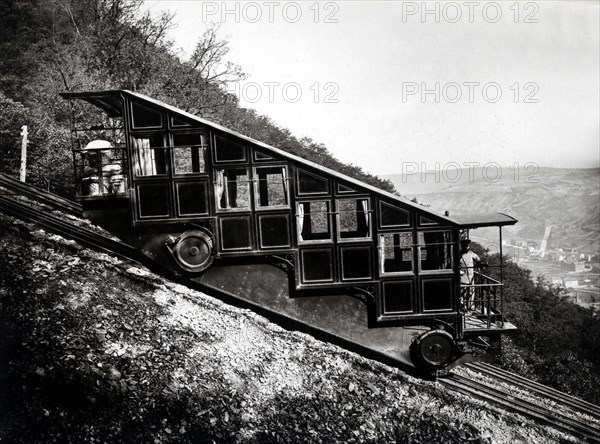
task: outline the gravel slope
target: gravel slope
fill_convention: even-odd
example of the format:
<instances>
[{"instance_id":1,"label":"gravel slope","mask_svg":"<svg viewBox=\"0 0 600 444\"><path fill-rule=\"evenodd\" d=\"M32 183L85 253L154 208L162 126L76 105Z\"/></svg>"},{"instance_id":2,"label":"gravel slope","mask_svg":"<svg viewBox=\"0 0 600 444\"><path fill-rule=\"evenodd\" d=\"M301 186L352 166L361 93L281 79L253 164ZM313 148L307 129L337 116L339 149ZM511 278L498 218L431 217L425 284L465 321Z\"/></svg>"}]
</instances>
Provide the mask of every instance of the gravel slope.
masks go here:
<instances>
[{"instance_id":1,"label":"gravel slope","mask_svg":"<svg viewBox=\"0 0 600 444\"><path fill-rule=\"evenodd\" d=\"M417 380L399 371L296 332L286 331L251 312L226 305L214 299L170 282L106 255L96 253L0 214L0 429L0 442L293 442L524 443L578 442L548 429L475 400L448 392L437 383Z\"/></svg>"}]
</instances>

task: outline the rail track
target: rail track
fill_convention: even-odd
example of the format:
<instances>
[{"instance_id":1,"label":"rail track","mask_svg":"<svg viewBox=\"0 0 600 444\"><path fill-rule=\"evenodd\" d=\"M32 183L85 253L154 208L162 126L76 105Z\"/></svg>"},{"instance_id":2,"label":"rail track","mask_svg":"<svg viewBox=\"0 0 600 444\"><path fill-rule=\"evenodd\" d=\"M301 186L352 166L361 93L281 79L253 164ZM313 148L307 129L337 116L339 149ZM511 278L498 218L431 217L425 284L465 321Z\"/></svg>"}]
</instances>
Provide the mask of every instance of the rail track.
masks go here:
<instances>
[{"instance_id":1,"label":"rail track","mask_svg":"<svg viewBox=\"0 0 600 444\"><path fill-rule=\"evenodd\" d=\"M537 422L546 425L575 436L587 442L594 443L600 443L600 428L583 419L576 419L553 410L539 405L531 401L514 396L509 391L489 386L478 381L454 373L439 380L443 385L457 392L479 399L508 411L520 414Z\"/></svg>"},{"instance_id":2,"label":"rail track","mask_svg":"<svg viewBox=\"0 0 600 444\"><path fill-rule=\"evenodd\" d=\"M74 216L81 217L82 215L82 209L81 205L52 193L43 190L0 173L0 186L13 193L24 196L51 207L52 208Z\"/></svg>"},{"instance_id":3,"label":"rail track","mask_svg":"<svg viewBox=\"0 0 600 444\"><path fill-rule=\"evenodd\" d=\"M6 180L6 176L0 175L0 186L11 190L10 195L0 195L0 211L8 215L37 225L49 231L74 240L83 245L99 251L117 256L127 261L132 261L166 278L219 299L229 304L244 308L248 308L285 328L296 330L313 335L317 338L340 346L380 362L405 369L405 365L392 356L358 345L343 338L239 298L235 295L218 288L177 275L134 248L117 240L112 239L86 228L78 226L48 212L14 199L14 194L22 194L54 209L77 215L77 205L57 196L48 197L44 192L25 184L14 184L14 179ZM600 443L600 429L584 419L578 420L529 401L517 398L508 391L489 386L482 382L459 375L455 373L437 380L448 389L480 399L506 410L520 414L534 421L578 437L587 442ZM525 389L574 411L586 414L600 420L600 408L591 404L486 364L469 364L468 368L496 380Z\"/></svg>"},{"instance_id":4,"label":"rail track","mask_svg":"<svg viewBox=\"0 0 600 444\"><path fill-rule=\"evenodd\" d=\"M547 399L560 405L567 407L573 411L587 415L600 422L600 407L575 397L530 380L513 373L504 370L487 363L468 363L466 367L476 372L507 384L515 385L526 390L533 395Z\"/></svg>"}]
</instances>

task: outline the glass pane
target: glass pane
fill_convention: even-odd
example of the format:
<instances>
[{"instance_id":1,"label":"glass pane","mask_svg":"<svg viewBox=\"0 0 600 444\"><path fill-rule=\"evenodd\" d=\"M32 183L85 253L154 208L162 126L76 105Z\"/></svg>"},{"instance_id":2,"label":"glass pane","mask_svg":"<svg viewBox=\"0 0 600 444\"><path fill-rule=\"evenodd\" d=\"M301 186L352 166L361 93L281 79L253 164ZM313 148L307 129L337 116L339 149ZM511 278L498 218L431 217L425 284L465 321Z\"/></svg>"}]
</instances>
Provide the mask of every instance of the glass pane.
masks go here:
<instances>
[{"instance_id":1,"label":"glass pane","mask_svg":"<svg viewBox=\"0 0 600 444\"><path fill-rule=\"evenodd\" d=\"M235 142L226 140L220 137L215 137L215 161L220 162L246 162L247 160L246 148L242 145Z\"/></svg>"},{"instance_id":2,"label":"glass pane","mask_svg":"<svg viewBox=\"0 0 600 444\"><path fill-rule=\"evenodd\" d=\"M215 170L215 191L219 209L250 209L250 203L249 175L247 169L229 169L225 170Z\"/></svg>"},{"instance_id":3,"label":"glass pane","mask_svg":"<svg viewBox=\"0 0 600 444\"><path fill-rule=\"evenodd\" d=\"M333 276L332 253L328 248L327 250L302 250L301 253L302 272L303 282L329 282L333 281Z\"/></svg>"},{"instance_id":4,"label":"glass pane","mask_svg":"<svg viewBox=\"0 0 600 444\"><path fill-rule=\"evenodd\" d=\"M448 310L452 308L452 279L438 279L436 280L431 280L423 281L422 286L423 290L424 311L435 310Z\"/></svg>"},{"instance_id":5,"label":"glass pane","mask_svg":"<svg viewBox=\"0 0 600 444\"><path fill-rule=\"evenodd\" d=\"M288 206L287 178L286 169L285 167L270 167L268 168L257 168L256 171L257 188L256 192L257 198L257 204L259 207L272 206Z\"/></svg>"},{"instance_id":6,"label":"glass pane","mask_svg":"<svg viewBox=\"0 0 600 444\"><path fill-rule=\"evenodd\" d=\"M200 134L181 134L173 136L173 142L174 146L173 150L174 166L175 174L184 174L201 173L206 172L206 149L204 145L203 136Z\"/></svg>"},{"instance_id":7,"label":"glass pane","mask_svg":"<svg viewBox=\"0 0 600 444\"><path fill-rule=\"evenodd\" d=\"M304 171L298 169L298 194L314 194L329 193L329 183L328 179L320 177Z\"/></svg>"},{"instance_id":8,"label":"glass pane","mask_svg":"<svg viewBox=\"0 0 600 444\"><path fill-rule=\"evenodd\" d=\"M138 103L132 102L133 127L137 128L162 127L163 123L162 118L162 113L147 107Z\"/></svg>"},{"instance_id":9,"label":"glass pane","mask_svg":"<svg viewBox=\"0 0 600 444\"><path fill-rule=\"evenodd\" d=\"M207 190L208 186L206 182L199 183L178 183L177 188L179 207L179 214L181 215L208 214L208 192Z\"/></svg>"},{"instance_id":10,"label":"glass pane","mask_svg":"<svg viewBox=\"0 0 600 444\"><path fill-rule=\"evenodd\" d=\"M390 273L408 271L412 271L412 257L413 235L408 231L403 233L388 233L380 235L380 251L381 273Z\"/></svg>"},{"instance_id":11,"label":"glass pane","mask_svg":"<svg viewBox=\"0 0 600 444\"><path fill-rule=\"evenodd\" d=\"M133 149L134 153L133 166L134 171L137 176L146 176L166 174L166 148L164 148L164 142L162 133L156 135L133 138Z\"/></svg>"},{"instance_id":12,"label":"glass pane","mask_svg":"<svg viewBox=\"0 0 600 444\"><path fill-rule=\"evenodd\" d=\"M410 214L409 212L388 204L384 202L380 202L380 213L381 223L380 221L382 227L393 226L410 226Z\"/></svg>"},{"instance_id":13,"label":"glass pane","mask_svg":"<svg viewBox=\"0 0 600 444\"><path fill-rule=\"evenodd\" d=\"M371 266L371 247L362 247L358 248L341 248L342 270L342 278L346 280L353 279L369 279L372 277Z\"/></svg>"},{"instance_id":14,"label":"glass pane","mask_svg":"<svg viewBox=\"0 0 600 444\"><path fill-rule=\"evenodd\" d=\"M171 117L171 126L174 127L181 127L190 126L190 124L189 123L179 119L175 117Z\"/></svg>"},{"instance_id":15,"label":"glass pane","mask_svg":"<svg viewBox=\"0 0 600 444\"><path fill-rule=\"evenodd\" d=\"M274 158L270 156L259 151L254 150L254 159L258 161L262 161L275 160Z\"/></svg>"},{"instance_id":16,"label":"glass pane","mask_svg":"<svg viewBox=\"0 0 600 444\"><path fill-rule=\"evenodd\" d=\"M437 231L435 232L419 232L420 257L421 263L421 270L443 270L452 268L452 254L451 231Z\"/></svg>"},{"instance_id":17,"label":"glass pane","mask_svg":"<svg viewBox=\"0 0 600 444\"><path fill-rule=\"evenodd\" d=\"M169 217L169 207L168 184L145 184L138 186L138 194L140 217L162 216Z\"/></svg>"},{"instance_id":18,"label":"glass pane","mask_svg":"<svg viewBox=\"0 0 600 444\"><path fill-rule=\"evenodd\" d=\"M222 247L224 250L237 249L246 249L251 248L250 223L249 217L238 217L234 218L220 218L221 230L221 237Z\"/></svg>"},{"instance_id":19,"label":"glass pane","mask_svg":"<svg viewBox=\"0 0 600 444\"><path fill-rule=\"evenodd\" d=\"M289 220L288 215L259 215L259 228L261 239L261 248L286 247L291 246L291 243L289 229Z\"/></svg>"},{"instance_id":20,"label":"glass pane","mask_svg":"<svg viewBox=\"0 0 600 444\"><path fill-rule=\"evenodd\" d=\"M340 194L351 193L355 193L357 192L353 189L345 185L337 183L337 192Z\"/></svg>"},{"instance_id":21,"label":"glass pane","mask_svg":"<svg viewBox=\"0 0 600 444\"><path fill-rule=\"evenodd\" d=\"M419 219L419 224L422 225L437 225L437 222L434 221L423 216L420 216Z\"/></svg>"},{"instance_id":22,"label":"glass pane","mask_svg":"<svg viewBox=\"0 0 600 444\"><path fill-rule=\"evenodd\" d=\"M331 240L329 205L329 201L313 201L311 202L303 202L298 204L297 220L299 236L299 241L324 240Z\"/></svg>"},{"instance_id":23,"label":"glass pane","mask_svg":"<svg viewBox=\"0 0 600 444\"><path fill-rule=\"evenodd\" d=\"M384 313L413 312L413 285L412 281L407 281L403 282L384 282L383 285Z\"/></svg>"},{"instance_id":24,"label":"glass pane","mask_svg":"<svg viewBox=\"0 0 600 444\"><path fill-rule=\"evenodd\" d=\"M362 238L369 237L370 233L369 226L368 199L341 199L337 201L337 206L340 238L344 239L351 238Z\"/></svg>"}]
</instances>

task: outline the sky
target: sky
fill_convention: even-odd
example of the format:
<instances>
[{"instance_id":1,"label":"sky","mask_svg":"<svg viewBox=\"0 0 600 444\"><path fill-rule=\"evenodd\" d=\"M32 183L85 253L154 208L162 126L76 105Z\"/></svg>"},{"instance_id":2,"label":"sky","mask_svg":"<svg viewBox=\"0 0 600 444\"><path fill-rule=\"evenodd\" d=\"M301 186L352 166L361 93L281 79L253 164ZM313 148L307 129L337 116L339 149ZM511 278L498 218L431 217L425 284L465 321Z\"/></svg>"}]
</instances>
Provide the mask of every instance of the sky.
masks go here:
<instances>
[{"instance_id":1,"label":"sky","mask_svg":"<svg viewBox=\"0 0 600 444\"><path fill-rule=\"evenodd\" d=\"M243 1L147 0L144 6L153 12L174 11L177 25L170 35L183 58L189 56L209 23L220 23L219 36L230 38L228 60L240 65L249 78L228 87L237 94L242 105L255 109L299 137L307 136L324 145L341 161L363 167L366 171L380 175L449 168L481 166L513 167L525 171L533 167L599 168L600 164L600 9L598 1L447 1Z\"/></svg>"}]
</instances>

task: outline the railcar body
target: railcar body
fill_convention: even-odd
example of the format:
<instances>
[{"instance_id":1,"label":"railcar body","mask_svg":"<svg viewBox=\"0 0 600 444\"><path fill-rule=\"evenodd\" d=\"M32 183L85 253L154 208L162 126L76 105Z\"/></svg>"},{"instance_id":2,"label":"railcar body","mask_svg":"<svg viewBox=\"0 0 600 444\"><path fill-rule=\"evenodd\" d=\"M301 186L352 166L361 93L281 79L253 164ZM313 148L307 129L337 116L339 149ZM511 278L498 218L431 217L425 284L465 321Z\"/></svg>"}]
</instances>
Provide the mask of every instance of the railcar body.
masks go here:
<instances>
[{"instance_id":1,"label":"railcar body","mask_svg":"<svg viewBox=\"0 0 600 444\"><path fill-rule=\"evenodd\" d=\"M462 307L459 258L459 242L473 227L499 227L516 223L512 217L498 214L459 219L441 215L399 196L391 194L148 97L125 90L61 94L73 104L73 150L78 196L87 217L173 270L230 291L259 306L294 317L345 339L402 359L410 341L411 359L416 366L434 371L472 357L499 354L501 335L515 329L502 315L502 282L477 272L471 288L475 310L468 312ZM408 338L401 327L419 326L419 336ZM279 263L283 267L263 266L267 263Z\"/></svg>"}]
</instances>

